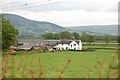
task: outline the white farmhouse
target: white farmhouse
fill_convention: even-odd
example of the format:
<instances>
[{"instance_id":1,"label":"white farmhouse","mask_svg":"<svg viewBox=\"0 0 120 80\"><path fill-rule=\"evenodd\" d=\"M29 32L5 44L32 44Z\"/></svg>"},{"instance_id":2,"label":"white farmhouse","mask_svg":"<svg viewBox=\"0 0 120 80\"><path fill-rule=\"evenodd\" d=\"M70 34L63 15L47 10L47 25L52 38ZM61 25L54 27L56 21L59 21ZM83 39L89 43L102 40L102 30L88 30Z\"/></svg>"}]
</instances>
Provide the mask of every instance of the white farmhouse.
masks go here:
<instances>
[{"instance_id":1,"label":"white farmhouse","mask_svg":"<svg viewBox=\"0 0 120 80\"><path fill-rule=\"evenodd\" d=\"M65 41L61 41L58 43L59 44L53 47L56 48L60 50L82 50L82 44L81 40L63 40Z\"/></svg>"}]
</instances>

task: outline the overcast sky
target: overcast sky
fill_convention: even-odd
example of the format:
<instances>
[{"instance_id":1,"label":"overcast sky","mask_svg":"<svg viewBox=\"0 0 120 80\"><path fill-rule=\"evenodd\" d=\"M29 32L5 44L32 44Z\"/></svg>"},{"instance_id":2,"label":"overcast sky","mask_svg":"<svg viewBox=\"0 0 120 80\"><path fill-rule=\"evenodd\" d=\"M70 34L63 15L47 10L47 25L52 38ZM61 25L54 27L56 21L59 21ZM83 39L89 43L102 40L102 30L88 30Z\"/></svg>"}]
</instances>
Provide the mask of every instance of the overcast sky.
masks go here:
<instances>
[{"instance_id":1,"label":"overcast sky","mask_svg":"<svg viewBox=\"0 0 120 80\"><path fill-rule=\"evenodd\" d=\"M74 26L91 25L96 25L113 24L117 24L118 20L118 11L117 13L118 7L118 1L120 0L1 0L0 5L1 9L2 7L2 12L7 13L15 14L20 15L26 18L39 21L46 21L50 22L55 23L64 27L69 26Z\"/></svg>"}]
</instances>

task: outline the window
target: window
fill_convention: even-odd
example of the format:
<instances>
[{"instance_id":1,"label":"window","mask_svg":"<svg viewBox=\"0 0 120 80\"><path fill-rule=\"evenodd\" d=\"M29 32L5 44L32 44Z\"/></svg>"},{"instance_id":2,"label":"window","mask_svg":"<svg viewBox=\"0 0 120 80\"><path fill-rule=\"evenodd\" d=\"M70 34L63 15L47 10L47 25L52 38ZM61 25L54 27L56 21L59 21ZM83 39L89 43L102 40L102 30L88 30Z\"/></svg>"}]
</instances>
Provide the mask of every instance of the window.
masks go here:
<instances>
[{"instance_id":1,"label":"window","mask_svg":"<svg viewBox=\"0 0 120 80\"><path fill-rule=\"evenodd\" d=\"M68 50L68 47L66 47L66 50Z\"/></svg>"},{"instance_id":2,"label":"window","mask_svg":"<svg viewBox=\"0 0 120 80\"><path fill-rule=\"evenodd\" d=\"M73 45L76 46L76 44Z\"/></svg>"}]
</instances>

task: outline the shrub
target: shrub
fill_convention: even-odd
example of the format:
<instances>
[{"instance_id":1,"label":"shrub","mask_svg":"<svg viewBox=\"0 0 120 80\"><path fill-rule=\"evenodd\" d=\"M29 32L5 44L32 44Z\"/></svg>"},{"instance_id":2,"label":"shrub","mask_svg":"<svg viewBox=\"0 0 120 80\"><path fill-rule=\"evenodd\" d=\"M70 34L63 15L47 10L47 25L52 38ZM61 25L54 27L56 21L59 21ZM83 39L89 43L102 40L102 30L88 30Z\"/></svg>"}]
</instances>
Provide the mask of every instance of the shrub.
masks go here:
<instances>
[{"instance_id":1,"label":"shrub","mask_svg":"<svg viewBox=\"0 0 120 80\"><path fill-rule=\"evenodd\" d=\"M87 52L90 51L95 51L95 49L93 48L84 48L81 50Z\"/></svg>"}]
</instances>

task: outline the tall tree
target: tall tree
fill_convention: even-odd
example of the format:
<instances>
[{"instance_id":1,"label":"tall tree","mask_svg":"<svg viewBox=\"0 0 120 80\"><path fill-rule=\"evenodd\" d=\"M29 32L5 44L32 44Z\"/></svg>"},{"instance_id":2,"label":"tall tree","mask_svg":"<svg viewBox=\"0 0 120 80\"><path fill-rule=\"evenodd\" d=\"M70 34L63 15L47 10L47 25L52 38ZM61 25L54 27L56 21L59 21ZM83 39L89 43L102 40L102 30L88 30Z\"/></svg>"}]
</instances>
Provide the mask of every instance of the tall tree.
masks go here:
<instances>
[{"instance_id":1,"label":"tall tree","mask_svg":"<svg viewBox=\"0 0 120 80\"><path fill-rule=\"evenodd\" d=\"M59 33L55 33L54 35L54 39L59 39L60 38L60 34Z\"/></svg>"},{"instance_id":2,"label":"tall tree","mask_svg":"<svg viewBox=\"0 0 120 80\"><path fill-rule=\"evenodd\" d=\"M60 38L63 39L73 39L73 37L72 33L71 33L67 31L64 31L60 33Z\"/></svg>"},{"instance_id":3,"label":"tall tree","mask_svg":"<svg viewBox=\"0 0 120 80\"><path fill-rule=\"evenodd\" d=\"M9 49L10 45L14 45L16 41L18 33L18 32L15 28L10 22L10 21L2 17L2 49L4 50L5 49Z\"/></svg>"},{"instance_id":4,"label":"tall tree","mask_svg":"<svg viewBox=\"0 0 120 80\"><path fill-rule=\"evenodd\" d=\"M91 43L90 44L95 41L95 39L93 35L88 34L87 37L87 42Z\"/></svg>"},{"instance_id":5,"label":"tall tree","mask_svg":"<svg viewBox=\"0 0 120 80\"><path fill-rule=\"evenodd\" d=\"M2 23L1 14L0 17L0 52L2 49Z\"/></svg>"},{"instance_id":6,"label":"tall tree","mask_svg":"<svg viewBox=\"0 0 120 80\"><path fill-rule=\"evenodd\" d=\"M118 45L120 48L120 35L117 36L117 41L119 45Z\"/></svg>"},{"instance_id":7,"label":"tall tree","mask_svg":"<svg viewBox=\"0 0 120 80\"><path fill-rule=\"evenodd\" d=\"M104 40L106 43L107 45L109 43L111 39L111 35L109 35L105 34L104 36Z\"/></svg>"},{"instance_id":8,"label":"tall tree","mask_svg":"<svg viewBox=\"0 0 120 80\"><path fill-rule=\"evenodd\" d=\"M53 33L46 33L42 35L45 39L53 39L54 35Z\"/></svg>"},{"instance_id":9,"label":"tall tree","mask_svg":"<svg viewBox=\"0 0 120 80\"><path fill-rule=\"evenodd\" d=\"M79 33L75 32L72 33L74 38L78 40L80 39L80 37Z\"/></svg>"},{"instance_id":10,"label":"tall tree","mask_svg":"<svg viewBox=\"0 0 120 80\"><path fill-rule=\"evenodd\" d=\"M84 31L81 35L81 37L80 37L83 42L86 42L87 40L87 35L89 35L85 32Z\"/></svg>"},{"instance_id":11,"label":"tall tree","mask_svg":"<svg viewBox=\"0 0 120 80\"><path fill-rule=\"evenodd\" d=\"M46 33L42 35L43 38L48 39L59 39L60 37L61 36L57 33L53 34L54 33Z\"/></svg>"},{"instance_id":12,"label":"tall tree","mask_svg":"<svg viewBox=\"0 0 120 80\"><path fill-rule=\"evenodd\" d=\"M0 52L2 49L2 20L3 14L0 14Z\"/></svg>"}]
</instances>

